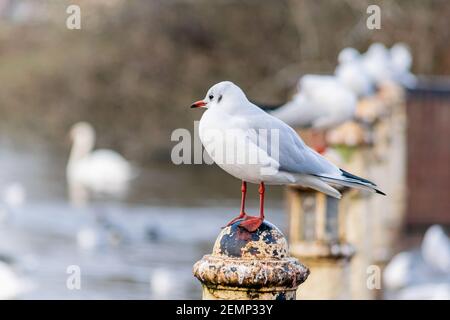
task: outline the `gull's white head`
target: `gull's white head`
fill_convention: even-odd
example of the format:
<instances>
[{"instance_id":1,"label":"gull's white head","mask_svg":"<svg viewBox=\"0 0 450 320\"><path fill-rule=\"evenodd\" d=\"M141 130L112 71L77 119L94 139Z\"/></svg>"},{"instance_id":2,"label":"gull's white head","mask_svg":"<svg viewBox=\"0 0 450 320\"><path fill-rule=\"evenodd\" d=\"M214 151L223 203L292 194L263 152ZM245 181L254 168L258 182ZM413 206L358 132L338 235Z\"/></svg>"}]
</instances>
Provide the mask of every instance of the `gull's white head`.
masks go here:
<instances>
[{"instance_id":1,"label":"gull's white head","mask_svg":"<svg viewBox=\"0 0 450 320\"><path fill-rule=\"evenodd\" d=\"M372 44L371 44L366 53L367 56L380 58L387 59L388 57L389 52L385 45L381 43L377 42Z\"/></svg>"},{"instance_id":2,"label":"gull's white head","mask_svg":"<svg viewBox=\"0 0 450 320\"><path fill-rule=\"evenodd\" d=\"M216 84L211 87L208 91L204 99L196 102L191 105L191 108L206 108L210 109L221 108L231 108L234 106L238 106L247 100L245 93L236 85L232 82L228 81L224 81Z\"/></svg>"},{"instance_id":3,"label":"gull's white head","mask_svg":"<svg viewBox=\"0 0 450 320\"><path fill-rule=\"evenodd\" d=\"M413 58L409 47L406 44L402 43L397 43L390 49L390 53L392 62L394 68L396 68L396 71L408 71L411 69L412 63Z\"/></svg>"},{"instance_id":4,"label":"gull's white head","mask_svg":"<svg viewBox=\"0 0 450 320\"><path fill-rule=\"evenodd\" d=\"M84 149L89 150L93 148L95 141L95 131L91 124L84 122L78 122L72 126L70 132L70 136L74 144Z\"/></svg>"},{"instance_id":5,"label":"gull's white head","mask_svg":"<svg viewBox=\"0 0 450 320\"><path fill-rule=\"evenodd\" d=\"M338 62L341 64L345 63L349 63L356 60L360 55L359 51L354 48L348 47L343 49L342 49L338 56Z\"/></svg>"}]
</instances>

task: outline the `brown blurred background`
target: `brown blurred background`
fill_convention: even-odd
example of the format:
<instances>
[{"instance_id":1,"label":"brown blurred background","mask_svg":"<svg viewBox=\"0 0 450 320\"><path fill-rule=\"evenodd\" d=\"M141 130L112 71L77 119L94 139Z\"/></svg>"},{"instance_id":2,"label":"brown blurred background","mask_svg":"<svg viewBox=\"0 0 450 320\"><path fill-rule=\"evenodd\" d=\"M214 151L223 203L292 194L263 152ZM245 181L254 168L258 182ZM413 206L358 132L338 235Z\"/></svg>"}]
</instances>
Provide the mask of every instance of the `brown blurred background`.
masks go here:
<instances>
[{"instance_id":1,"label":"brown blurred background","mask_svg":"<svg viewBox=\"0 0 450 320\"><path fill-rule=\"evenodd\" d=\"M235 214L240 200L239 181L214 166L175 166L171 161L171 134L176 127L194 131L193 121L202 114L188 109L193 101L203 98L208 88L218 81L231 80L243 88L251 100L265 104L281 104L291 97L299 77L307 73L334 73L340 49L351 46L363 52L375 41L390 47L399 41L409 45L414 59L412 72L420 77L419 88L408 91L407 120L407 169L408 187L407 226L417 231L433 223L450 225L450 81L450 0L266 0L0 0L0 266L14 267L20 278L29 277L36 285L30 293L14 295L23 298L156 298L200 298L200 285L192 276L192 264L209 251L220 227ZM80 119L92 123L98 133L96 147L116 150L141 170L125 199L94 198L84 215L67 203L66 166L71 144L68 134L69 128ZM269 187L267 204L271 222L286 231L285 198L281 187ZM66 289L66 266L79 263L88 279L81 292ZM81 6L81 31L66 28L67 8L71 3ZM381 30L369 30L366 25L367 7L375 3L381 7ZM422 237L422 232L408 232L394 250L416 248ZM249 212L257 212L257 187L251 186L248 198ZM15 208L7 208L4 194L17 198L23 198ZM108 243L111 234L118 243Z\"/></svg>"},{"instance_id":2,"label":"brown blurred background","mask_svg":"<svg viewBox=\"0 0 450 320\"><path fill-rule=\"evenodd\" d=\"M0 32L0 132L33 133L25 138L48 142L54 148L67 149L66 131L77 120L88 120L100 131L98 145L114 148L140 164L169 161L171 145L169 137L174 128L184 127L192 130L192 121L199 118L199 114L186 109L192 101L202 97L210 85L221 80L231 80L241 85L253 100L270 104L283 102L288 98L299 76L304 73L331 73L334 69L338 52L348 45L363 51L374 41L379 41L389 46L398 41L406 42L411 48L414 59L413 73L429 75L448 75L450 71L450 2L445 0L424 1L420 0L376 1L355 0L337 1L276 0L272 1L243 0L127 1L119 0L51 1L1 0L0 5L1 24ZM430 203L443 203L432 209L433 222L449 222L449 202L444 198L449 191L449 151L446 147L450 122L448 105L434 108L431 119L440 119L440 131L419 130L429 112L424 110L409 114L414 120L409 149L421 143L422 147L410 152L409 178L413 194L409 205L414 215L425 216ZM81 5L82 30L68 30L65 25L67 4ZM379 4L382 12L382 30L368 30L366 26L366 9L369 4ZM428 132L442 143L430 151L428 143L421 140ZM431 159L440 163L439 170L431 174L422 170ZM439 193L429 191L436 182L433 175L440 181ZM413 218L413 222L422 223L421 218ZM431 121L429 127L437 128Z\"/></svg>"}]
</instances>

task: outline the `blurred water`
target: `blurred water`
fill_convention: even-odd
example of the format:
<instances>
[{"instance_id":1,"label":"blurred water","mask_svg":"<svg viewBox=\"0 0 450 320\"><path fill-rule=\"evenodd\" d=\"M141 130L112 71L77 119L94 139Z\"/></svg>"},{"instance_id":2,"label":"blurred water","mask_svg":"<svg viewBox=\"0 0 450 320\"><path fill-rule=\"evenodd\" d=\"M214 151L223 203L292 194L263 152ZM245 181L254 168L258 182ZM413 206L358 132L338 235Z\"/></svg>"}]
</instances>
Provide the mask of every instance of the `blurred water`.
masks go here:
<instances>
[{"instance_id":1,"label":"blurred water","mask_svg":"<svg viewBox=\"0 0 450 320\"><path fill-rule=\"evenodd\" d=\"M12 271L18 278L10 280L21 283L15 297L21 299L83 299L199 299L201 292L199 283L192 275L192 265L205 254L210 252L215 238L224 224L238 213L240 183L215 168L203 166L179 167L169 165L141 168L141 175L133 184L129 193L125 199L118 200L94 198L89 208L79 209L72 207L67 203L64 170L67 156L64 151L33 145L18 145L0 141L0 194L13 184L21 186L26 194L23 204L7 204L7 199L0 199L0 265ZM270 188L267 215L271 221L283 229L285 225L285 217L281 205L281 188ZM81 276L81 290L69 290L66 285L68 277L67 268L72 265L80 266ZM256 186L249 194L249 213L256 213Z\"/></svg>"}]
</instances>

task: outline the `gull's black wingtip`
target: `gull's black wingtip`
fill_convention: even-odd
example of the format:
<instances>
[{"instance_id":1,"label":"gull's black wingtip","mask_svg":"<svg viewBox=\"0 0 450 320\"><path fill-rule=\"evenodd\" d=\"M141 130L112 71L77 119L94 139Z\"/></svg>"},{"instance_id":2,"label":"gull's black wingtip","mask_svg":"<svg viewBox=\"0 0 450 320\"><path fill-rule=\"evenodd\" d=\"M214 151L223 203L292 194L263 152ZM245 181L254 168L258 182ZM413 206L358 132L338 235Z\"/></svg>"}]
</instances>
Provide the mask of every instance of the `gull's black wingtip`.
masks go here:
<instances>
[{"instance_id":1,"label":"gull's black wingtip","mask_svg":"<svg viewBox=\"0 0 450 320\"><path fill-rule=\"evenodd\" d=\"M381 194L381 195L385 196L387 195L383 192L377 189L375 189L375 190L377 194Z\"/></svg>"}]
</instances>

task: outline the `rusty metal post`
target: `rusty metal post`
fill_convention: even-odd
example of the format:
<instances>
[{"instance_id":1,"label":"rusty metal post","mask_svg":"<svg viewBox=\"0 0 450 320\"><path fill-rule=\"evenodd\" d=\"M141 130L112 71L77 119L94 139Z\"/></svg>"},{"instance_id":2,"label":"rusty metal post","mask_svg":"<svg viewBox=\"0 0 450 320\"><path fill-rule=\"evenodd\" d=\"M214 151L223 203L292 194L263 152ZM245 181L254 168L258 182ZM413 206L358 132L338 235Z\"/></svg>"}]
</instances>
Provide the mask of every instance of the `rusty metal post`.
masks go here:
<instances>
[{"instance_id":1,"label":"rusty metal post","mask_svg":"<svg viewBox=\"0 0 450 320\"><path fill-rule=\"evenodd\" d=\"M195 276L202 284L204 300L292 300L296 298L296 291L299 285L305 281L309 274L309 270L296 259L289 256L287 241L279 229L266 220L256 231L251 233L242 228L238 227L238 222L222 230L215 243L212 254L206 255L194 265L193 271Z\"/></svg>"},{"instance_id":2,"label":"rusty metal post","mask_svg":"<svg viewBox=\"0 0 450 320\"><path fill-rule=\"evenodd\" d=\"M302 290L297 293L299 299L343 299L351 297L348 291L349 285L349 262L353 254L353 247L344 241L345 232L342 228L345 218L343 204L336 199L314 190L294 187L287 187L287 195L289 210L290 242L291 254L300 259L311 269L311 274L307 282L302 286Z\"/></svg>"}]
</instances>

